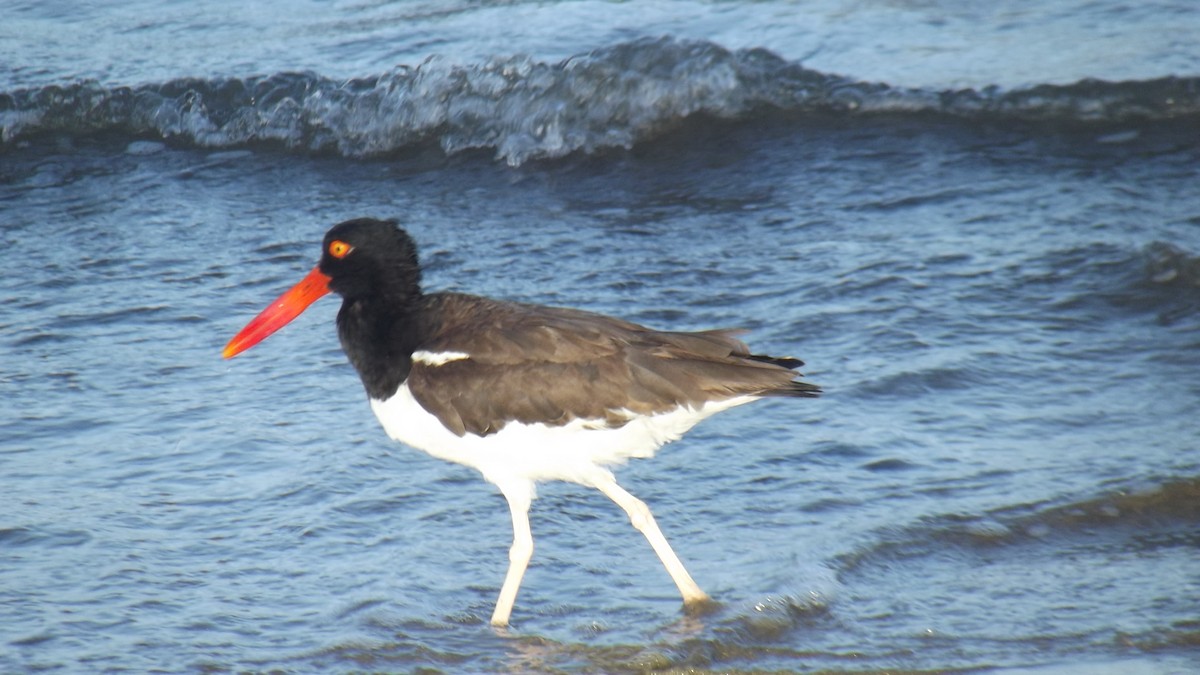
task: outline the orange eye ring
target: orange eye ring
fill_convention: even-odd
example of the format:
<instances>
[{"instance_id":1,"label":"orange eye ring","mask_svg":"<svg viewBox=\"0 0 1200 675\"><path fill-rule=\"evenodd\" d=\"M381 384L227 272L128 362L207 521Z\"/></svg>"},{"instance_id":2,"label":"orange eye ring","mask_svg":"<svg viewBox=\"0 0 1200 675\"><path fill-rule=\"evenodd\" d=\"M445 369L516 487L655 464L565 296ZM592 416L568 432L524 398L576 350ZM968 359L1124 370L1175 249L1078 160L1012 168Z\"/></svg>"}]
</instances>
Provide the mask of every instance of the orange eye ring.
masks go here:
<instances>
[{"instance_id":1,"label":"orange eye ring","mask_svg":"<svg viewBox=\"0 0 1200 675\"><path fill-rule=\"evenodd\" d=\"M337 259L342 259L354 250L354 247L343 241L339 240L335 240L329 244L328 251L331 256Z\"/></svg>"}]
</instances>

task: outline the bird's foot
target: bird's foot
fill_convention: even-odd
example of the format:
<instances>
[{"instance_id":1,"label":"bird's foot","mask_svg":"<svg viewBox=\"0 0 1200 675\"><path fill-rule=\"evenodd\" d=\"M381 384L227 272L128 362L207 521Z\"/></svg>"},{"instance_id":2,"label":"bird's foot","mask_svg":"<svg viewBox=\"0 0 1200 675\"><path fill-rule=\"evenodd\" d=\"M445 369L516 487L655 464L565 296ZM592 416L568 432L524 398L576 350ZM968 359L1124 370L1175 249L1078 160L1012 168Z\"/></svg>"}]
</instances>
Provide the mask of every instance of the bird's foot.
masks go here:
<instances>
[{"instance_id":1,"label":"bird's foot","mask_svg":"<svg viewBox=\"0 0 1200 675\"><path fill-rule=\"evenodd\" d=\"M683 608L685 614L690 617L698 617L710 615L718 611L722 607L721 603L714 600L706 594L703 594L698 597L687 598L684 602Z\"/></svg>"}]
</instances>

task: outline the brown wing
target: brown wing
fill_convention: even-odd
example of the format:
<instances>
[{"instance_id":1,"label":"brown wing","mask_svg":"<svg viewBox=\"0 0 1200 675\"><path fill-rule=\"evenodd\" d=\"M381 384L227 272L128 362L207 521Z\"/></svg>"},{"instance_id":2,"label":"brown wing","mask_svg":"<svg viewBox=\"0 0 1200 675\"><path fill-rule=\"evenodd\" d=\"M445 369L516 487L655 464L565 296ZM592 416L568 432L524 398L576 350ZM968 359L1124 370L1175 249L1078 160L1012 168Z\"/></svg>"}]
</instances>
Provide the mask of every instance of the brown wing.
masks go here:
<instances>
[{"instance_id":1,"label":"brown wing","mask_svg":"<svg viewBox=\"0 0 1200 675\"><path fill-rule=\"evenodd\" d=\"M816 395L815 386L795 381L797 360L752 356L733 330L686 333L659 332L622 320L577 310L505 303L452 293L427 296L439 325L419 348L429 352L462 352L469 357L434 365L415 361L407 381L416 400L460 436L466 432L484 435L498 431L509 419L527 423L565 424L575 419L602 420L617 427L629 420L625 412L652 414L686 404L699 405L707 400L719 400L741 395Z\"/></svg>"}]
</instances>

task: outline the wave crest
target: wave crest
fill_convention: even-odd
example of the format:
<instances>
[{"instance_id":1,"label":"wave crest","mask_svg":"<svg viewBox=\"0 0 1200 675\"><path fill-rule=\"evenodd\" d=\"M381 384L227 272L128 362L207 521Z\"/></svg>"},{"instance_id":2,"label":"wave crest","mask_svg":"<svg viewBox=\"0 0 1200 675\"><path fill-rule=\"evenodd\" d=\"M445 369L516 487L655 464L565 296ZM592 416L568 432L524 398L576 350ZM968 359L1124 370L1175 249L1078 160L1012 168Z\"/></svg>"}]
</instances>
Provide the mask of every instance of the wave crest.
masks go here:
<instances>
[{"instance_id":1,"label":"wave crest","mask_svg":"<svg viewBox=\"0 0 1200 675\"><path fill-rule=\"evenodd\" d=\"M339 82L310 73L284 73L250 78L182 79L134 87L107 87L93 81L0 94L0 139L5 145L41 133L89 134L116 133L218 147L266 143L304 152L333 152L350 157L376 156L434 142L447 154L488 148L509 164L614 148L629 148L696 114L736 120L766 109L795 114L868 115L882 113L949 115L955 117L1030 121L1126 123L1200 117L1200 78L1176 78L1120 83L1089 80L1069 85L1042 85L1006 92L994 88L936 91L892 87L814 71L762 49L731 51L710 42L657 38L622 43L551 64L518 55L465 66L434 57L415 67L402 66L374 77Z\"/></svg>"}]
</instances>

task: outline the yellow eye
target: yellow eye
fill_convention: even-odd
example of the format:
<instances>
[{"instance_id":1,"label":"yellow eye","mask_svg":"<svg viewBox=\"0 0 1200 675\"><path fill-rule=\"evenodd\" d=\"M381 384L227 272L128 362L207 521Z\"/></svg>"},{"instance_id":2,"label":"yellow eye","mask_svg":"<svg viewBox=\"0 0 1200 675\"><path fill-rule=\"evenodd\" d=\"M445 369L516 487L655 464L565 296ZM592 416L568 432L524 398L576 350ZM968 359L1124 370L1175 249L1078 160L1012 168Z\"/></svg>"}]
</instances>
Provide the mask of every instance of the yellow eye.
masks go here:
<instances>
[{"instance_id":1,"label":"yellow eye","mask_svg":"<svg viewBox=\"0 0 1200 675\"><path fill-rule=\"evenodd\" d=\"M354 247L340 240L335 240L329 244L328 252L333 258L342 259L352 251Z\"/></svg>"}]
</instances>

